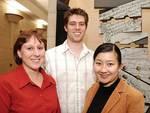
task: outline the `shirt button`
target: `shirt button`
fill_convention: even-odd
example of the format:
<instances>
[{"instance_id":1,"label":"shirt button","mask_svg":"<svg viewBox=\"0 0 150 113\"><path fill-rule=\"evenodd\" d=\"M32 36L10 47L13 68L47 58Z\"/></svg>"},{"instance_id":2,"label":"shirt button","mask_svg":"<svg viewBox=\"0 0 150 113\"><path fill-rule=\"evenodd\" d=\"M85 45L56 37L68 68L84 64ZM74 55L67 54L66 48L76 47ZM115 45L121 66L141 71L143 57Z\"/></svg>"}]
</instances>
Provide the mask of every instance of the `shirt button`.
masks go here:
<instances>
[{"instance_id":1,"label":"shirt button","mask_svg":"<svg viewBox=\"0 0 150 113\"><path fill-rule=\"evenodd\" d=\"M40 94L40 97L42 97L42 94Z\"/></svg>"}]
</instances>

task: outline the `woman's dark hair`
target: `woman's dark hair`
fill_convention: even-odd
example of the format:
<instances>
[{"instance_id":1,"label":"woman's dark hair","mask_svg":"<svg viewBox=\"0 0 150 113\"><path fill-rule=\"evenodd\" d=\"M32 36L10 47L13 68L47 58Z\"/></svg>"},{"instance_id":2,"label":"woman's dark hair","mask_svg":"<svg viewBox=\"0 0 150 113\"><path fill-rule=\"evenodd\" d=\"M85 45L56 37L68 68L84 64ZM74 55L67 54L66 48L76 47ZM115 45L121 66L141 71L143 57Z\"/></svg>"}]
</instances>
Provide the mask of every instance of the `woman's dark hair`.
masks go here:
<instances>
[{"instance_id":1,"label":"woman's dark hair","mask_svg":"<svg viewBox=\"0 0 150 113\"><path fill-rule=\"evenodd\" d=\"M88 15L85 10L84 10L80 8L74 8L67 10L64 15L64 26L67 26L69 19L70 16L77 15L83 16L85 20L86 27L87 27L89 18L88 19Z\"/></svg>"},{"instance_id":2,"label":"woman's dark hair","mask_svg":"<svg viewBox=\"0 0 150 113\"><path fill-rule=\"evenodd\" d=\"M100 53L110 52L113 51L117 54L117 59L120 66L122 62L121 52L119 48L117 47L118 46L112 43L104 43L100 45L96 48L96 49L94 53L93 59L95 60L96 56Z\"/></svg>"},{"instance_id":3,"label":"woman's dark hair","mask_svg":"<svg viewBox=\"0 0 150 113\"><path fill-rule=\"evenodd\" d=\"M47 40L43 38L41 40L44 44L45 50L47 50Z\"/></svg>"},{"instance_id":4,"label":"woman's dark hair","mask_svg":"<svg viewBox=\"0 0 150 113\"><path fill-rule=\"evenodd\" d=\"M22 59L19 57L17 52L19 51L17 50L21 50L22 45L28 41L32 36L39 40L39 42L43 42L42 39L42 38L41 34L37 34L39 33L35 30L28 30L24 31L20 31L20 33L14 45L13 50L14 59L17 65L18 63L18 65L22 64Z\"/></svg>"}]
</instances>

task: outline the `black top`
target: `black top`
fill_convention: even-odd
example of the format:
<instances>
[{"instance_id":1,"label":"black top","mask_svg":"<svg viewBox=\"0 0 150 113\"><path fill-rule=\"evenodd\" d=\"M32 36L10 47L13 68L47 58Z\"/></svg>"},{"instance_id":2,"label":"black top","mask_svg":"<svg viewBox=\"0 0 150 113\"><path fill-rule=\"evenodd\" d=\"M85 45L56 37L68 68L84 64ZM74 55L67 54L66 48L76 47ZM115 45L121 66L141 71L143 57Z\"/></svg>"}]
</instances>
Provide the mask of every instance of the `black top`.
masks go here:
<instances>
[{"instance_id":1,"label":"black top","mask_svg":"<svg viewBox=\"0 0 150 113\"><path fill-rule=\"evenodd\" d=\"M93 100L89 108L88 109L87 113L101 113L101 112L103 109L107 101L114 90L118 84L120 80L119 77L112 85L108 87L103 87L105 86L101 83L100 82L100 86L94 98L93 99Z\"/></svg>"}]
</instances>

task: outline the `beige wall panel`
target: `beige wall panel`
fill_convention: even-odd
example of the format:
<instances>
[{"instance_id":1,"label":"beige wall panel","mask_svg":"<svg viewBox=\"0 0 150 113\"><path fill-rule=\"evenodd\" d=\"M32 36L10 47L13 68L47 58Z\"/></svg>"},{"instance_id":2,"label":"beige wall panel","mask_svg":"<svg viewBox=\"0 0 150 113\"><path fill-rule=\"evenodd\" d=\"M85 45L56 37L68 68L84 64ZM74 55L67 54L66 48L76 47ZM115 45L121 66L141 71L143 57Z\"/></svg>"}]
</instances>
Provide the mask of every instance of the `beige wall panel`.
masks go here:
<instances>
[{"instance_id":1,"label":"beige wall panel","mask_svg":"<svg viewBox=\"0 0 150 113\"><path fill-rule=\"evenodd\" d=\"M12 56L10 52L9 45L10 47L10 37L9 39L10 35L10 27L9 23L6 18L5 15L6 9L6 5L4 1L2 0L0 0L0 24L1 22L0 27L0 73L7 71L7 70L11 68L10 67L5 65L9 65L9 62L10 64L12 59L11 56ZM6 62L7 60L7 64Z\"/></svg>"},{"instance_id":2,"label":"beige wall panel","mask_svg":"<svg viewBox=\"0 0 150 113\"><path fill-rule=\"evenodd\" d=\"M49 9L48 7L48 27L47 42L47 48L51 48L56 46L56 16L57 12L56 8L57 4L56 6L57 2L57 0L49 0L48 5Z\"/></svg>"},{"instance_id":3,"label":"beige wall panel","mask_svg":"<svg viewBox=\"0 0 150 113\"><path fill-rule=\"evenodd\" d=\"M24 18L24 19L19 22L19 24L20 30L31 29L35 29L36 27L36 25L34 24L36 24L34 19L33 19L29 16L25 14L22 14Z\"/></svg>"},{"instance_id":4,"label":"beige wall panel","mask_svg":"<svg viewBox=\"0 0 150 113\"><path fill-rule=\"evenodd\" d=\"M148 38L148 46L149 58L150 56L150 19L149 21L150 17L150 9L142 9L142 32L144 32L148 33L149 37Z\"/></svg>"},{"instance_id":5,"label":"beige wall panel","mask_svg":"<svg viewBox=\"0 0 150 113\"><path fill-rule=\"evenodd\" d=\"M0 48L0 73L7 72L9 70L11 70L14 66L15 68L15 63L14 63L11 49L7 48Z\"/></svg>"},{"instance_id":6,"label":"beige wall panel","mask_svg":"<svg viewBox=\"0 0 150 113\"><path fill-rule=\"evenodd\" d=\"M9 22L7 21L6 20L5 14L6 10L5 2L2 0L0 2L0 41L1 39L0 43L0 47L8 47L10 44L9 39L10 33L9 35L10 29Z\"/></svg>"},{"instance_id":7,"label":"beige wall panel","mask_svg":"<svg viewBox=\"0 0 150 113\"><path fill-rule=\"evenodd\" d=\"M16 39L17 35L18 35L20 30L28 29L32 29L36 28L36 26L34 22L33 22L34 20L30 17L28 15L24 14L21 13L21 15L25 18L18 23L17 24L13 24L13 26L12 28L12 25L10 22L9 23L5 15L6 11L6 1L2 0L0 0L0 73L2 73L10 70L13 69L16 65L14 61L12 51L11 44L11 38L13 33L14 38L13 36L13 41L17 40ZM14 27L13 32L11 32L11 31ZM15 42L12 42L12 44L13 43Z\"/></svg>"}]
</instances>

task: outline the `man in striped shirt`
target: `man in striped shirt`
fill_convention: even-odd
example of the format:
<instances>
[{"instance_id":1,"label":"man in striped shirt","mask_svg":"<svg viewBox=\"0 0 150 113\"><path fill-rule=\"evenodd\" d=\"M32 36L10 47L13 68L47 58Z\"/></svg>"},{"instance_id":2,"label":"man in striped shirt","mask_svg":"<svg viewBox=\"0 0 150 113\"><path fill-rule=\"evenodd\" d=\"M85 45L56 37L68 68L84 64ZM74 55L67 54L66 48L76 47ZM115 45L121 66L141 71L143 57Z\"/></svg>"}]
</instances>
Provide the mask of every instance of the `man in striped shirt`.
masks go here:
<instances>
[{"instance_id":1,"label":"man in striped shirt","mask_svg":"<svg viewBox=\"0 0 150 113\"><path fill-rule=\"evenodd\" d=\"M53 76L53 77L56 81L57 85L57 90L61 108L62 113L81 113L82 108L84 103L85 96L88 89L92 84L94 82L93 69L92 71L93 63L93 51L87 48L83 41L84 36L87 28L88 20L88 15L83 9L79 8L72 8L67 11L64 16L64 28L67 33L67 38L65 42L61 45L58 46L51 49L48 49L46 53L46 71Z\"/></svg>"}]
</instances>

